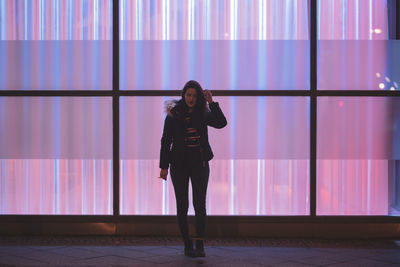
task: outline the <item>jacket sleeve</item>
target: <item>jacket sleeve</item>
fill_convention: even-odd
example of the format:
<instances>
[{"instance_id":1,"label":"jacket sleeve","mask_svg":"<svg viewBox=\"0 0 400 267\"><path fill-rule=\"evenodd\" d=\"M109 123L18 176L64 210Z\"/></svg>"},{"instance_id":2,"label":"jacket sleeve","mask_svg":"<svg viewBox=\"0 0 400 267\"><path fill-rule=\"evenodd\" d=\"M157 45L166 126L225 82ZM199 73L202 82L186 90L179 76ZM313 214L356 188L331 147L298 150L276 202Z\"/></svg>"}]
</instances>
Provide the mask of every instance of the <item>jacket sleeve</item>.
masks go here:
<instances>
[{"instance_id":1,"label":"jacket sleeve","mask_svg":"<svg viewBox=\"0 0 400 267\"><path fill-rule=\"evenodd\" d=\"M222 111L219 106L218 102L212 102L210 105L209 103L210 111L208 114L206 119L207 125L214 127L219 129L224 127L227 125L227 121Z\"/></svg>"},{"instance_id":2,"label":"jacket sleeve","mask_svg":"<svg viewBox=\"0 0 400 267\"><path fill-rule=\"evenodd\" d=\"M161 140L160 158L159 167L162 169L167 169L169 168L170 158L170 154L172 139L172 131L173 127L172 122L173 124L172 119L171 117L167 115L164 124L163 134Z\"/></svg>"}]
</instances>

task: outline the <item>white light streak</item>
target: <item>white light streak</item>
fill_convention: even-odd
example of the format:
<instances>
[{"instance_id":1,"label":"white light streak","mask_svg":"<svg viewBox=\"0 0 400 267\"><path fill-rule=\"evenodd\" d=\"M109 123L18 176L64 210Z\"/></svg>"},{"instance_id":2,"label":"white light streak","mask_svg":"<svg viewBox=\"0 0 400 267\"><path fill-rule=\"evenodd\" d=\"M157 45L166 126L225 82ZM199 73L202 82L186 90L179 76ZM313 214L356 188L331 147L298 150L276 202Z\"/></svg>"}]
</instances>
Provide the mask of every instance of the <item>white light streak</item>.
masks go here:
<instances>
[{"instance_id":1,"label":"white light streak","mask_svg":"<svg viewBox=\"0 0 400 267\"><path fill-rule=\"evenodd\" d=\"M263 22L262 24L263 18L263 1L259 0L258 5L258 23L257 27L258 33L258 40L262 40L262 30Z\"/></svg>"},{"instance_id":2,"label":"white light streak","mask_svg":"<svg viewBox=\"0 0 400 267\"><path fill-rule=\"evenodd\" d=\"M120 12L119 12L121 20L120 21L120 26L121 40L125 40L125 34L124 23L126 19L124 17L124 12L125 8L124 5L125 1L121 1L120 4Z\"/></svg>"},{"instance_id":3,"label":"white light streak","mask_svg":"<svg viewBox=\"0 0 400 267\"><path fill-rule=\"evenodd\" d=\"M235 183L234 179L235 175L234 170L234 159L230 160L230 214L235 214L235 193Z\"/></svg>"},{"instance_id":4,"label":"white light streak","mask_svg":"<svg viewBox=\"0 0 400 267\"><path fill-rule=\"evenodd\" d=\"M369 3L369 25L370 27L368 28L372 29L372 1L370 0ZM370 31L369 36L370 40L372 40L373 36L372 38L372 34Z\"/></svg>"}]
</instances>

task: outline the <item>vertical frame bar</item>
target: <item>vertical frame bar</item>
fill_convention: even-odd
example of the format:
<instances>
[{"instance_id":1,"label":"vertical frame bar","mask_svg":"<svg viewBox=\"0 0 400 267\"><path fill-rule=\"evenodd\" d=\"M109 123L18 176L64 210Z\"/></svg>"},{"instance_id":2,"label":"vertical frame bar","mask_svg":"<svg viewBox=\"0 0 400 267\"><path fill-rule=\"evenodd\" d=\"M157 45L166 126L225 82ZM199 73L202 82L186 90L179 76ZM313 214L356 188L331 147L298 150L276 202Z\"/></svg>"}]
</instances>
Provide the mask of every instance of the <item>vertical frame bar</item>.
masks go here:
<instances>
[{"instance_id":1,"label":"vertical frame bar","mask_svg":"<svg viewBox=\"0 0 400 267\"><path fill-rule=\"evenodd\" d=\"M311 92L310 107L310 216L316 216L316 169L317 145L317 0L311 0L310 11L310 88Z\"/></svg>"},{"instance_id":2,"label":"vertical frame bar","mask_svg":"<svg viewBox=\"0 0 400 267\"><path fill-rule=\"evenodd\" d=\"M397 5L397 0L388 0L387 2L388 20L389 40L392 40L399 39L400 32L399 25L400 21L398 16L399 12L400 5L398 3Z\"/></svg>"},{"instance_id":3,"label":"vertical frame bar","mask_svg":"<svg viewBox=\"0 0 400 267\"><path fill-rule=\"evenodd\" d=\"M395 4L396 6L396 14L395 12L396 16L396 40L400 40L400 4L397 0Z\"/></svg>"},{"instance_id":4,"label":"vertical frame bar","mask_svg":"<svg viewBox=\"0 0 400 267\"><path fill-rule=\"evenodd\" d=\"M120 215L119 204L119 178L120 174L119 163L119 102L119 0L113 0L113 41L113 79L112 83L113 85L113 133L113 215L116 216Z\"/></svg>"}]
</instances>

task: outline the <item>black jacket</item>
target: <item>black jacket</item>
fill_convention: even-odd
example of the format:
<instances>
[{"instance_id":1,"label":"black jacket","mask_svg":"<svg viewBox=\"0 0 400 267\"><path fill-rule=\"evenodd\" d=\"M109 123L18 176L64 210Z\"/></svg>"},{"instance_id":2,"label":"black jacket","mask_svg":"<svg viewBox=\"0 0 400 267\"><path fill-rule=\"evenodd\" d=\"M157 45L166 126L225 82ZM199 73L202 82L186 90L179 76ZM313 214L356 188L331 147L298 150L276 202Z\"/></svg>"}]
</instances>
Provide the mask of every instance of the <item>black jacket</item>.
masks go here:
<instances>
[{"instance_id":1,"label":"black jacket","mask_svg":"<svg viewBox=\"0 0 400 267\"><path fill-rule=\"evenodd\" d=\"M165 120L163 134L161 139L160 160L159 167L162 169L168 169L169 164L181 165L183 163L184 151L185 148L184 141L186 134L186 130L184 120L184 104L182 100L174 102L174 106L167 109L168 114ZM217 102L209 103L209 108L203 116L197 116L198 128L200 135L200 149L203 161L210 161L213 157L213 153L208 140L208 133L207 126L211 126L219 129L225 127L227 123L226 119Z\"/></svg>"}]
</instances>

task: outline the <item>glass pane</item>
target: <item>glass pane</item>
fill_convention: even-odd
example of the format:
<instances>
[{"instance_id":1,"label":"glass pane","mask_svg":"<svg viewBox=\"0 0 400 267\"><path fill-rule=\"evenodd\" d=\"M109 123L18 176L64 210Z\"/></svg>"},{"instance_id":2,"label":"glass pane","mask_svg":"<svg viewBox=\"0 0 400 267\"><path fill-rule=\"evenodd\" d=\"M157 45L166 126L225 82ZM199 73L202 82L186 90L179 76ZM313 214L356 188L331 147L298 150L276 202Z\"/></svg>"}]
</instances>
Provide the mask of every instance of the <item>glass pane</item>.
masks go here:
<instances>
[{"instance_id":1,"label":"glass pane","mask_svg":"<svg viewBox=\"0 0 400 267\"><path fill-rule=\"evenodd\" d=\"M322 97L318 99L317 148L317 215L391 215L400 214L400 120L400 98L392 97Z\"/></svg>"},{"instance_id":2,"label":"glass pane","mask_svg":"<svg viewBox=\"0 0 400 267\"><path fill-rule=\"evenodd\" d=\"M163 1L149 0L120 0L120 84L122 90L178 90L188 80L198 80L207 88L215 90L302 90L309 89L309 59L308 0L283 1L279 0L264 1L246 0L222 1L198 0L169 0Z\"/></svg>"},{"instance_id":3,"label":"glass pane","mask_svg":"<svg viewBox=\"0 0 400 267\"><path fill-rule=\"evenodd\" d=\"M112 98L84 97L0 97L0 214L112 214Z\"/></svg>"},{"instance_id":4,"label":"glass pane","mask_svg":"<svg viewBox=\"0 0 400 267\"><path fill-rule=\"evenodd\" d=\"M318 90L399 90L400 74L400 64L398 60L400 53L400 44L398 40L392 40L395 36L396 28L395 13L390 5L392 1L382 0L368 0L362 1L344 0L340 1L328 0L318 0Z\"/></svg>"},{"instance_id":5,"label":"glass pane","mask_svg":"<svg viewBox=\"0 0 400 267\"><path fill-rule=\"evenodd\" d=\"M43 1L0 0L0 59L0 90L111 90L112 86L112 0L81 0L71 1L65 0Z\"/></svg>"},{"instance_id":6,"label":"glass pane","mask_svg":"<svg viewBox=\"0 0 400 267\"><path fill-rule=\"evenodd\" d=\"M207 212L211 215L309 215L309 97L215 97L227 117L228 126L220 130L209 127L209 140L215 156L210 163L210 177L207 198ZM122 97L120 108L120 146L121 168L120 206L121 214L152 215L172 215L176 214L174 193L170 177L164 183L159 177L159 161L160 141L165 117L164 103L169 97ZM190 206L189 214L193 214L193 210Z\"/></svg>"}]
</instances>

